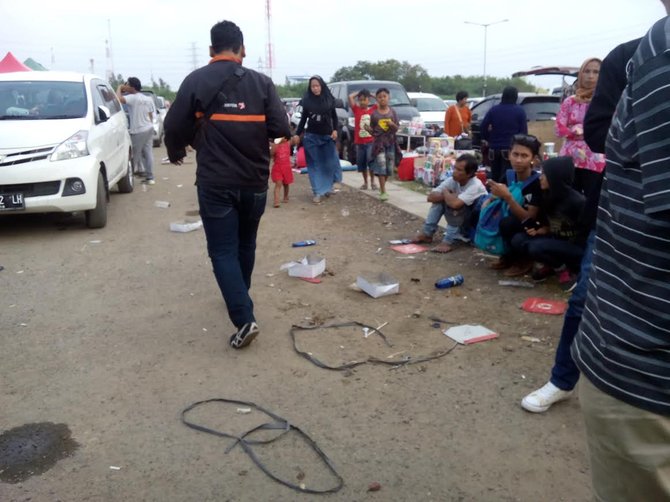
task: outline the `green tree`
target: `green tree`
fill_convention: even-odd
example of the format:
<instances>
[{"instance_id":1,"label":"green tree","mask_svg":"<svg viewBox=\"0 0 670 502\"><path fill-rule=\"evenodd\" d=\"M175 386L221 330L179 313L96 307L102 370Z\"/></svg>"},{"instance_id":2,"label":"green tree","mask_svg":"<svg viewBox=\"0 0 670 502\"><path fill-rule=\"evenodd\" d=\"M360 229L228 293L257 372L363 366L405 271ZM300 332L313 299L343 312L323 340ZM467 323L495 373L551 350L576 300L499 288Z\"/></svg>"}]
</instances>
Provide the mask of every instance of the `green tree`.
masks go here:
<instances>
[{"instance_id":1,"label":"green tree","mask_svg":"<svg viewBox=\"0 0 670 502\"><path fill-rule=\"evenodd\" d=\"M463 90L473 97L482 96L484 80L482 76L464 76L460 75L436 77L431 77L421 65L413 65L406 61L401 62L394 59L383 61L374 62L366 61L359 61L353 66L342 67L333 74L331 81L357 80L387 80L398 81L409 91L416 91L431 92L446 98L454 98L457 92ZM537 92L537 88L520 78L505 78L487 77L487 94L500 93L505 86L513 85L521 92Z\"/></svg>"},{"instance_id":2,"label":"green tree","mask_svg":"<svg viewBox=\"0 0 670 502\"><path fill-rule=\"evenodd\" d=\"M303 83L280 85L276 85L276 88L280 97L283 98L300 98L304 95L307 90L308 82L301 82Z\"/></svg>"},{"instance_id":3,"label":"green tree","mask_svg":"<svg viewBox=\"0 0 670 502\"><path fill-rule=\"evenodd\" d=\"M333 75L330 81L359 80L383 80L398 81L409 91L421 91L429 92L432 86L431 79L426 70L421 65L412 65L406 61L401 62L394 59L390 59L385 61L380 61L375 63L367 61L358 61L355 66L339 68Z\"/></svg>"}]
</instances>

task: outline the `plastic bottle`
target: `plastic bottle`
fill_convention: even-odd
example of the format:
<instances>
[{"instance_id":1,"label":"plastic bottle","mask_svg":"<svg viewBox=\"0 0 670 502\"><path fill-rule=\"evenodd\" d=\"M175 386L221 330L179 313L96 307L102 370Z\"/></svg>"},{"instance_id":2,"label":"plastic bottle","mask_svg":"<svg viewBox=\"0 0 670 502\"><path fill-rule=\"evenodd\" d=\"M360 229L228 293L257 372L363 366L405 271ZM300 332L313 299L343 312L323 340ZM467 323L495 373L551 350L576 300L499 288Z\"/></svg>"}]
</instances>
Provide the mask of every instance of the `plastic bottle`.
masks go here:
<instances>
[{"instance_id":1,"label":"plastic bottle","mask_svg":"<svg viewBox=\"0 0 670 502\"><path fill-rule=\"evenodd\" d=\"M439 289L452 288L450 287L461 285L464 281L464 277L460 274L458 274L453 276L440 279L435 283L435 287Z\"/></svg>"},{"instance_id":2,"label":"plastic bottle","mask_svg":"<svg viewBox=\"0 0 670 502\"><path fill-rule=\"evenodd\" d=\"M316 241L314 240L303 240L305 241L294 242L292 245L292 247L303 247L312 246L316 244Z\"/></svg>"}]
</instances>

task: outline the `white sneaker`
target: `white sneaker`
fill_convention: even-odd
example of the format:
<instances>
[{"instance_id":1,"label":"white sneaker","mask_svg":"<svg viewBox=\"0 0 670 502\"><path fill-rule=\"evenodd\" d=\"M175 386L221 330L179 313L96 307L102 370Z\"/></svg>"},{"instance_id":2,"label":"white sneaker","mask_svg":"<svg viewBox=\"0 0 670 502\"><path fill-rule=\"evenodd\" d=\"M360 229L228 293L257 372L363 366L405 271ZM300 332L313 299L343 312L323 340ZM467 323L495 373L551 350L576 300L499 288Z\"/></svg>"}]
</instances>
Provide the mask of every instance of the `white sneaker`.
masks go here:
<instances>
[{"instance_id":1,"label":"white sneaker","mask_svg":"<svg viewBox=\"0 0 670 502\"><path fill-rule=\"evenodd\" d=\"M573 391L565 391L560 389L550 382L548 382L541 388L525 396L521 402L521 407L530 412L537 413L541 413L547 411L553 404L566 399L572 395Z\"/></svg>"}]
</instances>

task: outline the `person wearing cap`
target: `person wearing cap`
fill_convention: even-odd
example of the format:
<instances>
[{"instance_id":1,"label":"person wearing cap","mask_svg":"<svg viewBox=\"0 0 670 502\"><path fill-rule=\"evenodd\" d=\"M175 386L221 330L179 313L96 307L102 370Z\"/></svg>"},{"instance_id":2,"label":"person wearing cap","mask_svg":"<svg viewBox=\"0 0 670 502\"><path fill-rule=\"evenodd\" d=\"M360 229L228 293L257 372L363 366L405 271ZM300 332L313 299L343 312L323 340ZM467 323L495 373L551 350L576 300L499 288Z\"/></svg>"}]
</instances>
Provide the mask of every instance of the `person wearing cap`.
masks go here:
<instances>
[{"instance_id":1,"label":"person wearing cap","mask_svg":"<svg viewBox=\"0 0 670 502\"><path fill-rule=\"evenodd\" d=\"M229 317L236 329L228 342L233 348L240 349L249 345L260 332L249 291L254 266L257 230L266 205L270 160L269 142L278 138L290 139L290 131L284 107L270 78L241 64L246 55L242 31L232 21L222 21L211 27L210 63L186 76L165 118L165 142L171 164L181 164L186 154L186 146L191 145L196 151L196 185L201 217L215 277L225 302Z\"/></svg>"},{"instance_id":2,"label":"person wearing cap","mask_svg":"<svg viewBox=\"0 0 670 502\"><path fill-rule=\"evenodd\" d=\"M131 137L134 168L145 177L144 182L151 185L155 184L153 169L153 116L157 112L152 99L141 92L141 81L136 77L130 77L127 82L118 86L117 95L121 103L127 105L129 113L129 132Z\"/></svg>"}]
</instances>

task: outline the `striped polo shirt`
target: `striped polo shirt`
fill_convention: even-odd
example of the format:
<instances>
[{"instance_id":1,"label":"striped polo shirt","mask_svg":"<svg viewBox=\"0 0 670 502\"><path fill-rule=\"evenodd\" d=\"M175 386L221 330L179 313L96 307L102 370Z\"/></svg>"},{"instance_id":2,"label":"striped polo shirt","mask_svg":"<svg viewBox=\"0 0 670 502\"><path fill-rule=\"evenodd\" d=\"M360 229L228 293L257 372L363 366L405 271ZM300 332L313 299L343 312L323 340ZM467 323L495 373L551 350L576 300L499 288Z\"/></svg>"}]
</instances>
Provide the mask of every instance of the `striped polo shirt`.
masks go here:
<instances>
[{"instance_id":1,"label":"striped polo shirt","mask_svg":"<svg viewBox=\"0 0 670 502\"><path fill-rule=\"evenodd\" d=\"M573 359L587 378L602 391L626 403L659 414L670 415L670 18L666 17L656 23L642 40L627 68L627 84L619 102L608 135L606 151L607 163L598 212L595 251L589 279L588 295L580 327L572 347Z\"/></svg>"}]
</instances>

